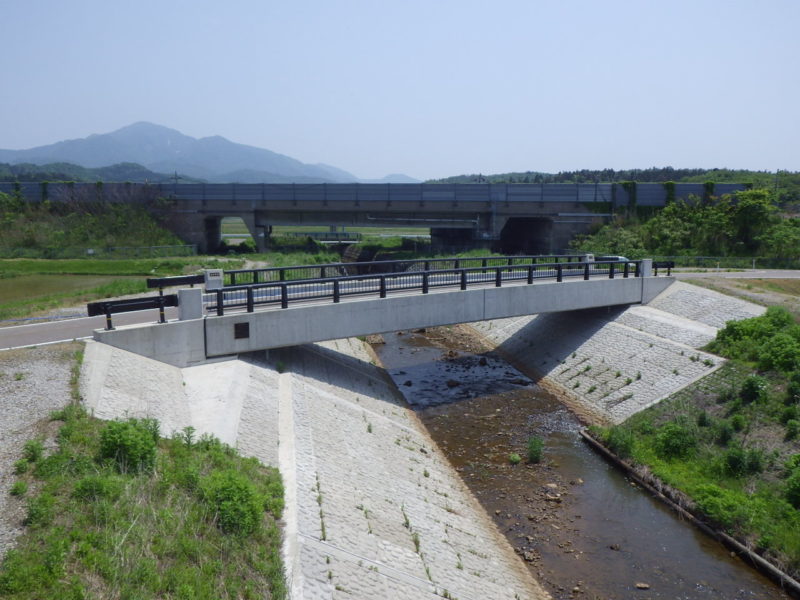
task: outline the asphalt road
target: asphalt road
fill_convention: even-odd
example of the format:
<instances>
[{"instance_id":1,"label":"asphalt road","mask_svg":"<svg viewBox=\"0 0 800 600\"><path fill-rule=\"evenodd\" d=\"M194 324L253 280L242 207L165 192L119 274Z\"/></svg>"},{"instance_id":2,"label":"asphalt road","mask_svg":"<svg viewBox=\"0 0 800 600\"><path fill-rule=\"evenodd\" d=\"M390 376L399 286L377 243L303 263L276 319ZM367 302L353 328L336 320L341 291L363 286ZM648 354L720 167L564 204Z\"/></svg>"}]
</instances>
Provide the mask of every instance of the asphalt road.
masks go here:
<instances>
[{"instance_id":1,"label":"asphalt road","mask_svg":"<svg viewBox=\"0 0 800 600\"><path fill-rule=\"evenodd\" d=\"M679 279L704 278L729 278L752 279L791 279L800 278L800 271L796 270L780 270L758 269L751 269L739 271L730 271L709 269L705 271L673 271L672 275Z\"/></svg>"},{"instance_id":2,"label":"asphalt road","mask_svg":"<svg viewBox=\"0 0 800 600\"><path fill-rule=\"evenodd\" d=\"M0 328L0 350L91 338L95 329L105 329L105 316L96 317L87 317ZM156 323L158 319L158 310L147 310L113 315L113 326L147 323ZM177 318L177 308L166 308L166 316L167 320Z\"/></svg>"}]
</instances>

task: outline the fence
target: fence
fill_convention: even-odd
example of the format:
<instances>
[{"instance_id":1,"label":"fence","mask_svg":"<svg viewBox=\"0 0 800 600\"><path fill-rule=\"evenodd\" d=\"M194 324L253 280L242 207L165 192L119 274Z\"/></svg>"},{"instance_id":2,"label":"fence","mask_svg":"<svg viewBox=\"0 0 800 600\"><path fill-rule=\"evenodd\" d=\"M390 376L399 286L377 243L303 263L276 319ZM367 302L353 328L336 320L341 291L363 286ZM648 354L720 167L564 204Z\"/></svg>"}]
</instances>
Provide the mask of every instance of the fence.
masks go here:
<instances>
[{"instance_id":1,"label":"fence","mask_svg":"<svg viewBox=\"0 0 800 600\"><path fill-rule=\"evenodd\" d=\"M151 258L164 258L169 257L192 256L197 255L197 245L169 245L167 246L157 246L90 248L0 248L0 258L32 258L55 259L93 258L112 259Z\"/></svg>"},{"instance_id":2,"label":"fence","mask_svg":"<svg viewBox=\"0 0 800 600\"><path fill-rule=\"evenodd\" d=\"M345 296L371 295L383 298L393 292L417 290L426 295L433 288L451 287L466 290L469 286L482 285L502 286L504 282L531 283L548 279L558 282L570 277L587 280L593 277L624 278L640 276L641 261L620 262L616 261L577 262L512 264L508 263L495 266L486 266L430 269L366 275L344 276L322 279L302 279L291 281L230 286L204 294L204 303L208 311L222 317L226 309L244 308L249 312L253 312L256 305L275 305L287 309L290 302L328 299L337 304Z\"/></svg>"},{"instance_id":3,"label":"fence","mask_svg":"<svg viewBox=\"0 0 800 600\"><path fill-rule=\"evenodd\" d=\"M725 257L703 256L653 256L653 261L674 261L677 267L719 269L800 269L800 258L758 257Z\"/></svg>"}]
</instances>

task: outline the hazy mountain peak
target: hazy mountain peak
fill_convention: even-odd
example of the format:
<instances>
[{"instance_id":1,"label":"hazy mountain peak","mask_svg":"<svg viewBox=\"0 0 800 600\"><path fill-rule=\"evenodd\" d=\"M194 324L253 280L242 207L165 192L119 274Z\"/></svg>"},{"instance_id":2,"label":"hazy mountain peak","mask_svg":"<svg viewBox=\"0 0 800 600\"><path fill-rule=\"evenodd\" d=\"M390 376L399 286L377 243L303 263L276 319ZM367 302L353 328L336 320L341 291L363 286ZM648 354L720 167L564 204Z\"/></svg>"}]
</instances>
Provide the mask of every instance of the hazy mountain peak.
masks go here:
<instances>
[{"instance_id":1,"label":"hazy mountain peak","mask_svg":"<svg viewBox=\"0 0 800 600\"><path fill-rule=\"evenodd\" d=\"M251 182L358 182L358 178L343 169L323 164L311 165L266 149L236 143L218 135L198 139L184 134L177 130L145 121L139 121L105 134L93 134L85 138L64 141L25 150L0 150L0 162L43 164L61 162L73 163L84 167L95 168L121 163L137 163L153 171L164 173L176 172L212 182L246 181ZM394 175L391 179L399 178L404 181L416 181L410 178Z\"/></svg>"}]
</instances>

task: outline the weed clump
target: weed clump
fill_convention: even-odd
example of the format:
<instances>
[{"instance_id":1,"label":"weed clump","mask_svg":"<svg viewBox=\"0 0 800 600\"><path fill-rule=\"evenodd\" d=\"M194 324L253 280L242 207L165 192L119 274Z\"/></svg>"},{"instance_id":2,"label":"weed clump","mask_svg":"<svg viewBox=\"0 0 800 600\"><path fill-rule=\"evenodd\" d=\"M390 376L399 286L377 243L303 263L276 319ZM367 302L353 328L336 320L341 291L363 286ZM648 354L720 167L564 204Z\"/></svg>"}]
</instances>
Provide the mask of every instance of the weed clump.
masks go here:
<instances>
[{"instance_id":1,"label":"weed clump","mask_svg":"<svg viewBox=\"0 0 800 600\"><path fill-rule=\"evenodd\" d=\"M152 419L131 419L127 421L110 421L100 433L99 459L111 459L121 473L151 471L155 464L156 454L156 443L158 439L158 422Z\"/></svg>"},{"instance_id":2,"label":"weed clump","mask_svg":"<svg viewBox=\"0 0 800 600\"><path fill-rule=\"evenodd\" d=\"M686 458L694 453L697 445L697 439L695 433L687 427L674 422L663 425L656 434L656 452L661 458L668 459Z\"/></svg>"},{"instance_id":3,"label":"weed clump","mask_svg":"<svg viewBox=\"0 0 800 600\"><path fill-rule=\"evenodd\" d=\"M607 430L603 440L607 447L613 452L621 458L629 458L633 453L635 438L633 432L626 428L615 426Z\"/></svg>"},{"instance_id":4,"label":"weed clump","mask_svg":"<svg viewBox=\"0 0 800 600\"><path fill-rule=\"evenodd\" d=\"M539 437L535 436L531 436L528 440L527 450L528 452L528 461L532 463L537 463L541 462L544 444L543 440Z\"/></svg>"}]
</instances>

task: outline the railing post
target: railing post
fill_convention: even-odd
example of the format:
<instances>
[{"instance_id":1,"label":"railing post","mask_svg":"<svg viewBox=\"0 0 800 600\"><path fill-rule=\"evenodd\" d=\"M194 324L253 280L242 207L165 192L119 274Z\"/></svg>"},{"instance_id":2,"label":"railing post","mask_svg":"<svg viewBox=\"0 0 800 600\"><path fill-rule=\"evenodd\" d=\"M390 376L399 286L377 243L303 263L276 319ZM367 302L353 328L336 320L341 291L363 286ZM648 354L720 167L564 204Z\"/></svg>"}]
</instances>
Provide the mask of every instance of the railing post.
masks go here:
<instances>
[{"instance_id":1,"label":"railing post","mask_svg":"<svg viewBox=\"0 0 800 600\"><path fill-rule=\"evenodd\" d=\"M455 269L459 269L460 267L460 259L456 258L454 262L454 267Z\"/></svg>"},{"instance_id":2,"label":"railing post","mask_svg":"<svg viewBox=\"0 0 800 600\"><path fill-rule=\"evenodd\" d=\"M104 307L105 314L106 320L106 330L111 331L109 330L114 330L114 326L113 328L111 313L109 304L105 304Z\"/></svg>"},{"instance_id":3,"label":"railing post","mask_svg":"<svg viewBox=\"0 0 800 600\"><path fill-rule=\"evenodd\" d=\"M502 278L500 266L495 269L495 286L497 287L501 287L501 280Z\"/></svg>"},{"instance_id":4,"label":"railing post","mask_svg":"<svg viewBox=\"0 0 800 600\"><path fill-rule=\"evenodd\" d=\"M320 278L325 279L326 277L326 267L322 266L320 270Z\"/></svg>"},{"instance_id":5,"label":"railing post","mask_svg":"<svg viewBox=\"0 0 800 600\"><path fill-rule=\"evenodd\" d=\"M165 314L164 301L164 297L159 295L158 299L159 315L159 323L166 323Z\"/></svg>"},{"instance_id":6,"label":"railing post","mask_svg":"<svg viewBox=\"0 0 800 600\"><path fill-rule=\"evenodd\" d=\"M254 312L254 292L252 287L248 287L246 292L247 308L247 312Z\"/></svg>"},{"instance_id":7,"label":"railing post","mask_svg":"<svg viewBox=\"0 0 800 600\"><path fill-rule=\"evenodd\" d=\"M589 280L590 272L590 266L588 262L584 264L584 280Z\"/></svg>"},{"instance_id":8,"label":"railing post","mask_svg":"<svg viewBox=\"0 0 800 600\"><path fill-rule=\"evenodd\" d=\"M640 262L636 262L635 265L635 270L634 275L636 278L640 277Z\"/></svg>"},{"instance_id":9,"label":"railing post","mask_svg":"<svg viewBox=\"0 0 800 600\"><path fill-rule=\"evenodd\" d=\"M427 294L429 290L428 273L427 271L423 271L422 278L422 292L423 294Z\"/></svg>"},{"instance_id":10,"label":"railing post","mask_svg":"<svg viewBox=\"0 0 800 600\"><path fill-rule=\"evenodd\" d=\"M558 263L557 268L557 282L562 282L563 280L563 274L562 265Z\"/></svg>"},{"instance_id":11,"label":"railing post","mask_svg":"<svg viewBox=\"0 0 800 600\"><path fill-rule=\"evenodd\" d=\"M627 262L625 262L623 276L623 278L628 278L629 276L629 263Z\"/></svg>"},{"instance_id":12,"label":"railing post","mask_svg":"<svg viewBox=\"0 0 800 600\"><path fill-rule=\"evenodd\" d=\"M224 299L223 294L223 290L219 288L216 292L216 302L217 316L223 316L224 312L223 303Z\"/></svg>"},{"instance_id":13,"label":"railing post","mask_svg":"<svg viewBox=\"0 0 800 600\"><path fill-rule=\"evenodd\" d=\"M534 268L532 264L527 267L527 284L532 284L533 282L533 276Z\"/></svg>"},{"instance_id":14,"label":"railing post","mask_svg":"<svg viewBox=\"0 0 800 600\"><path fill-rule=\"evenodd\" d=\"M424 271L428 271L430 270L430 266L429 261L425 260L423 264L423 269Z\"/></svg>"},{"instance_id":15,"label":"railing post","mask_svg":"<svg viewBox=\"0 0 800 600\"><path fill-rule=\"evenodd\" d=\"M285 269L281 268L279 271L279 280L281 281L285 281Z\"/></svg>"},{"instance_id":16,"label":"railing post","mask_svg":"<svg viewBox=\"0 0 800 600\"><path fill-rule=\"evenodd\" d=\"M236 284L236 273L231 272L230 275L231 282L231 286L235 286Z\"/></svg>"},{"instance_id":17,"label":"railing post","mask_svg":"<svg viewBox=\"0 0 800 600\"><path fill-rule=\"evenodd\" d=\"M609 266L609 279L613 279L614 278L615 270L615 265L614 263L610 263Z\"/></svg>"},{"instance_id":18,"label":"railing post","mask_svg":"<svg viewBox=\"0 0 800 600\"><path fill-rule=\"evenodd\" d=\"M281 308L288 308L288 287L285 283L280 285L281 295Z\"/></svg>"},{"instance_id":19,"label":"railing post","mask_svg":"<svg viewBox=\"0 0 800 600\"><path fill-rule=\"evenodd\" d=\"M340 301L340 288L339 281L338 279L334 279L333 284L333 302L335 303L339 303Z\"/></svg>"},{"instance_id":20,"label":"railing post","mask_svg":"<svg viewBox=\"0 0 800 600\"><path fill-rule=\"evenodd\" d=\"M379 281L379 297L382 298L386 298L386 280L385 276L381 275Z\"/></svg>"},{"instance_id":21,"label":"railing post","mask_svg":"<svg viewBox=\"0 0 800 600\"><path fill-rule=\"evenodd\" d=\"M460 289L462 290L466 290L467 288L467 274L466 269L460 271Z\"/></svg>"}]
</instances>

